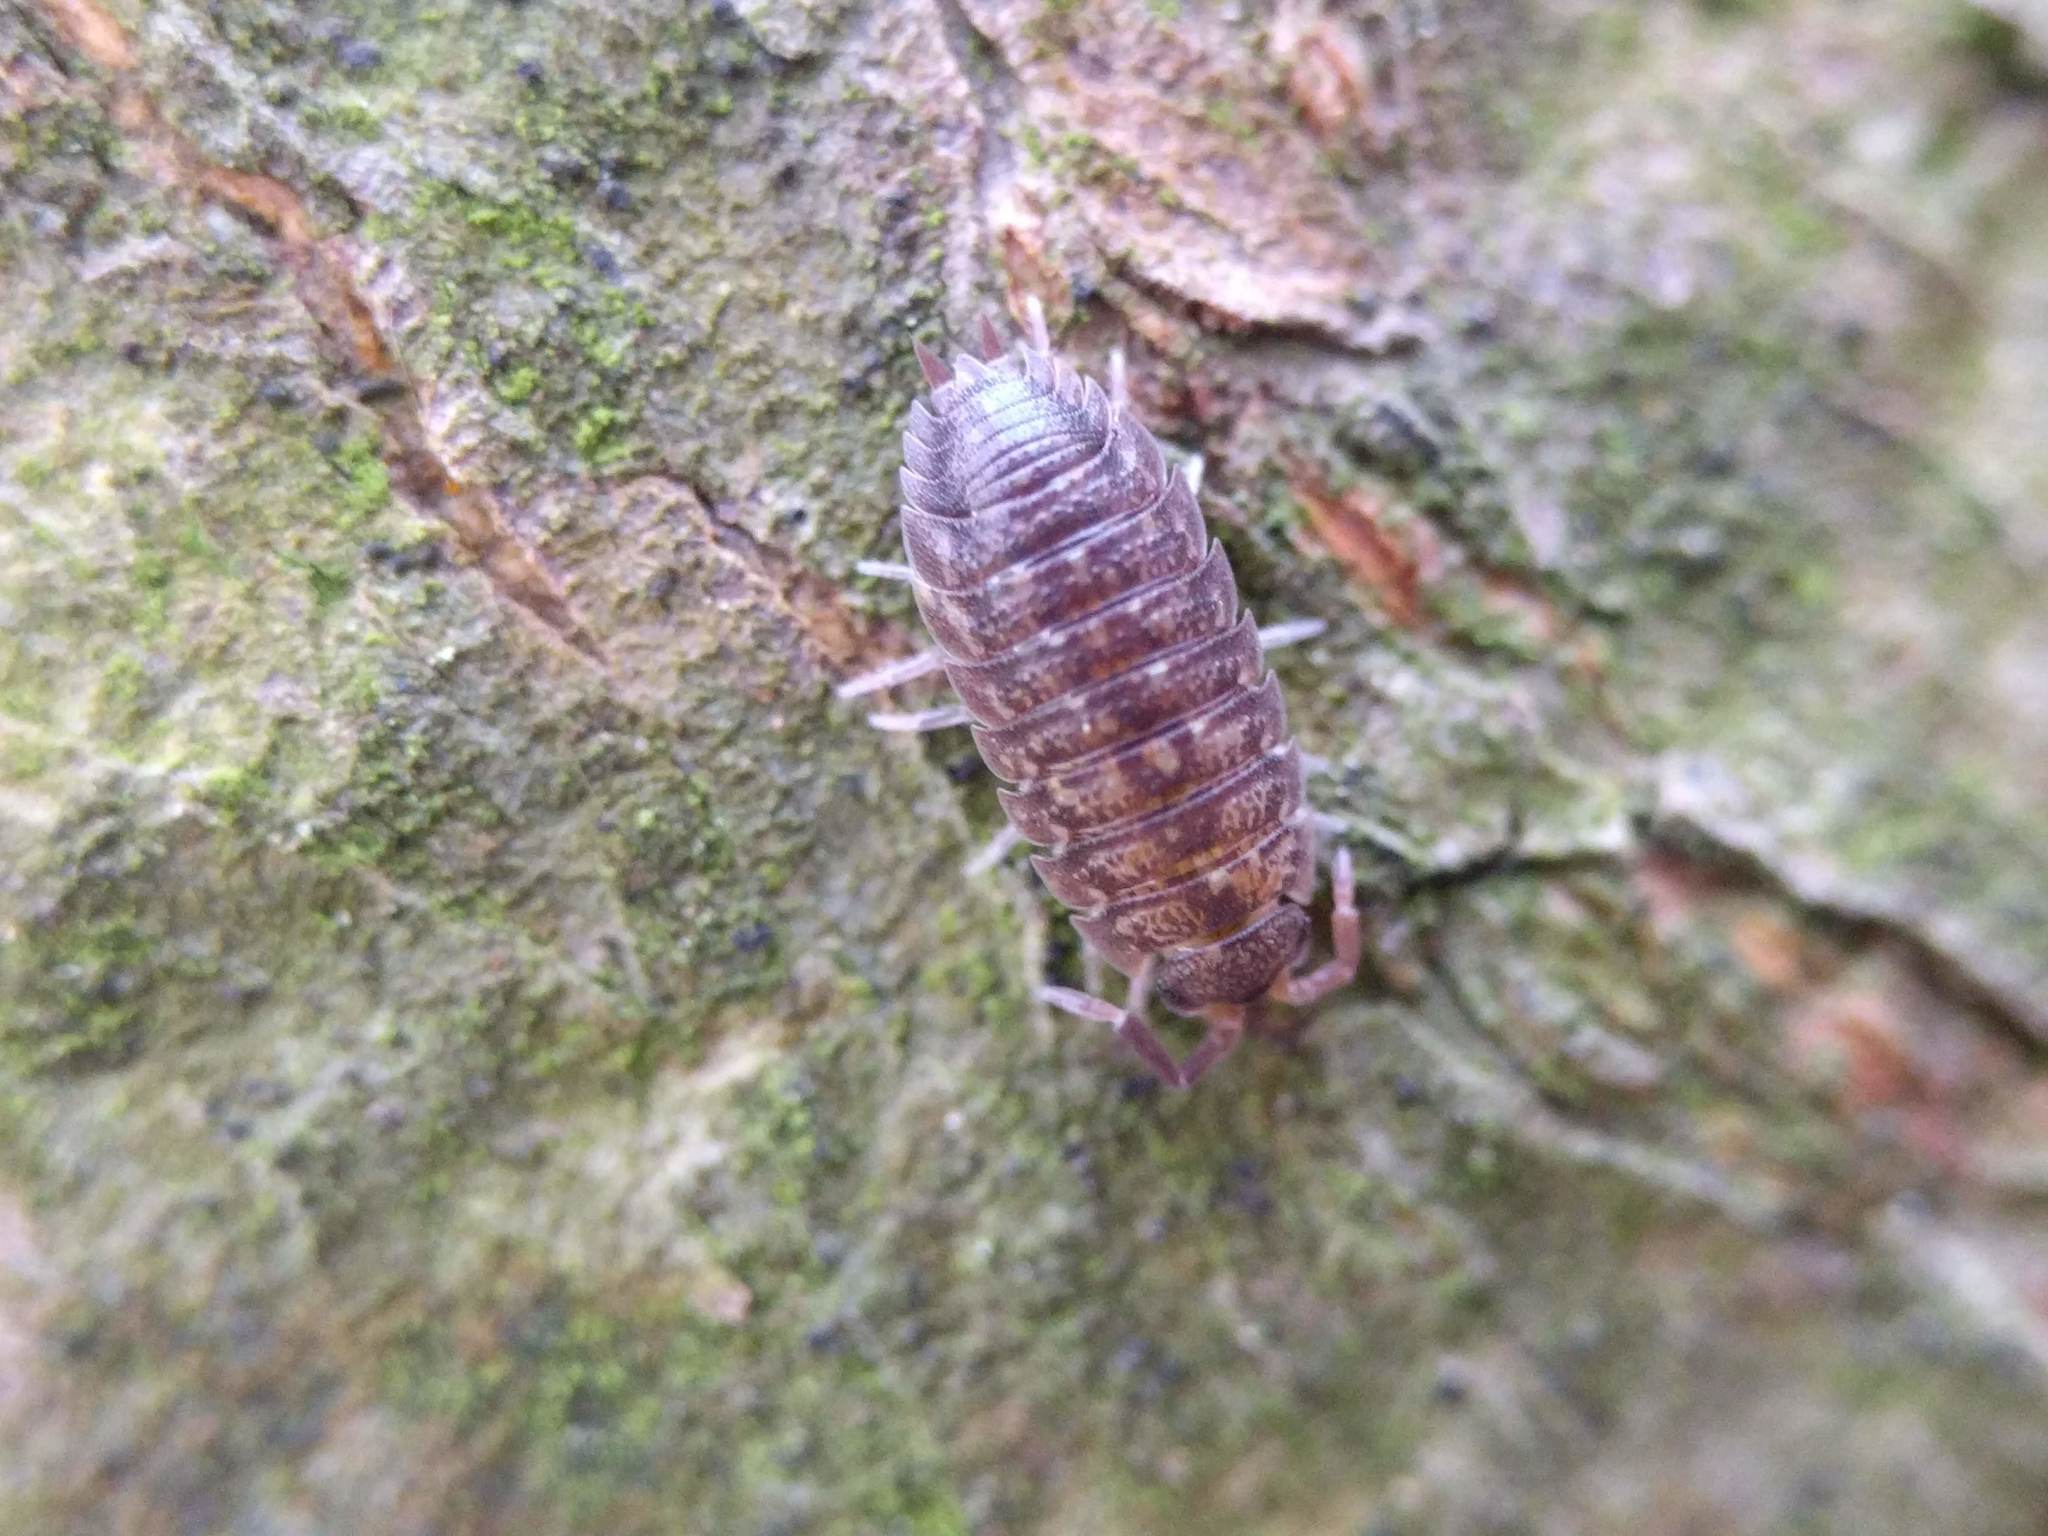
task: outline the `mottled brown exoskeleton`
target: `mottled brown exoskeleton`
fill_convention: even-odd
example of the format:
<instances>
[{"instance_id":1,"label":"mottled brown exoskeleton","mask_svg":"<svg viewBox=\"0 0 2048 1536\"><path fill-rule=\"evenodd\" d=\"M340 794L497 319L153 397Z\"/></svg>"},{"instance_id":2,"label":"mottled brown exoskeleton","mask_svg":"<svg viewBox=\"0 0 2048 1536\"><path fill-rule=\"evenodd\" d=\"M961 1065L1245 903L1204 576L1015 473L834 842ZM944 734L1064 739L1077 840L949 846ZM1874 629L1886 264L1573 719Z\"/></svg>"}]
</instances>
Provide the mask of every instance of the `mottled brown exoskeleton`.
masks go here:
<instances>
[{"instance_id":1,"label":"mottled brown exoskeleton","mask_svg":"<svg viewBox=\"0 0 2048 1536\"><path fill-rule=\"evenodd\" d=\"M1306 945L1316 872L1315 828L1277 680L1264 666L1263 647L1316 632L1313 623L1260 632L1241 608L1228 560L1207 534L1195 490L1129 410L1118 353L1106 391L1051 355L1042 312L1033 305L1028 341L1008 350L985 319L982 358L961 354L950 366L918 346L931 396L914 404L904 439L901 527L909 565L863 568L909 581L936 648L843 685L846 697L943 671L959 697L958 705L870 718L885 729L924 730L969 724L982 759L999 778L1008 828L985 858L991 863L1019 838L1040 847L1032 862L1090 948L1131 979L1124 1007L1061 986L1041 989L1052 1006L1108 1024L1167 1085L1188 1087L1231 1051L1268 1000L1306 1005L1351 980L1359 964L1360 934L1348 852L1335 853L1332 960L1302 975L1293 970ZM1149 995L1209 1025L1205 1039L1179 1063L1143 1018Z\"/></svg>"}]
</instances>

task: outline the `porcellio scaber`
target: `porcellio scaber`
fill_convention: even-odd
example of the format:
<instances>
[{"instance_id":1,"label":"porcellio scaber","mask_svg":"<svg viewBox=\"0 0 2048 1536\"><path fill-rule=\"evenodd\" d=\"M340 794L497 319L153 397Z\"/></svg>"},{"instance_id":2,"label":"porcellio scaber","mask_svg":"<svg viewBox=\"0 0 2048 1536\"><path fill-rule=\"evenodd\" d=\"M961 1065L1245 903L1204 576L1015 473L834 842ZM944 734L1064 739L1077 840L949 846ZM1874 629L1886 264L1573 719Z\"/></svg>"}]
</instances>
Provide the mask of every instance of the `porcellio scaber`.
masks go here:
<instances>
[{"instance_id":1,"label":"porcellio scaber","mask_svg":"<svg viewBox=\"0 0 2048 1536\"><path fill-rule=\"evenodd\" d=\"M1131 979L1123 1007L1062 986L1041 989L1048 1004L1109 1025L1165 1084L1191 1086L1264 1020L1264 1003L1309 1004L1355 975L1361 942L1348 852L1333 857L1333 959L1305 974L1293 970L1307 945L1316 875L1315 826L1278 682L1265 665L1261 632L1242 609L1226 554L1208 535L1192 485L1130 411L1117 353L1106 390L1052 354L1042 312L1032 305L1027 340L1009 348L984 319L981 358L962 352L950 365L918 345L931 395L913 404L903 446L901 526L908 564L863 567L908 581L935 648L842 685L849 697L942 671L958 696L955 706L870 716L882 728L920 730L970 725L980 757L997 776L1008 826L991 859L1019 838L1039 848L1032 862L1090 949ZM1204 1039L1178 1062L1144 1019L1149 997L1208 1024ZM1315 631L1306 624L1265 632L1266 643Z\"/></svg>"}]
</instances>

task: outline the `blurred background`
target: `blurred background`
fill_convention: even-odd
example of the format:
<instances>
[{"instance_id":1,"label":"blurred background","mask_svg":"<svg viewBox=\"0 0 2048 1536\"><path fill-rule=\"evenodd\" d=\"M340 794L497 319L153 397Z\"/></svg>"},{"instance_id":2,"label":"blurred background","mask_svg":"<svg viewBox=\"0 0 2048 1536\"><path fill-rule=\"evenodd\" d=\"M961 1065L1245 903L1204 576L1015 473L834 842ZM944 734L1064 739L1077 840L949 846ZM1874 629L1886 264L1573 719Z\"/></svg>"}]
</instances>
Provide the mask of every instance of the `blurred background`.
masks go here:
<instances>
[{"instance_id":1,"label":"blurred background","mask_svg":"<svg viewBox=\"0 0 2048 1536\"><path fill-rule=\"evenodd\" d=\"M18 0L0 23L0 1527L24 1533L1001 1533L2033 1536L2048 1526L2048 16L2037 0L1274 0L527 0ZM965 733L883 738L830 685L918 642L907 594L852 567L895 554L896 443L919 376L910 350L1033 298L1085 369L1125 345L1138 409L1174 450L1207 456L1206 506L1256 613L1330 626L1275 658L1302 744L1333 764L1317 794L1361 856L1374 929L1365 980L1322 1007L1295 1049L1252 1046L1189 1096L1158 1094L1097 1029L1043 1013L1031 989L1076 971L1071 931L1021 863L976 881L958 871L999 817Z\"/></svg>"}]
</instances>

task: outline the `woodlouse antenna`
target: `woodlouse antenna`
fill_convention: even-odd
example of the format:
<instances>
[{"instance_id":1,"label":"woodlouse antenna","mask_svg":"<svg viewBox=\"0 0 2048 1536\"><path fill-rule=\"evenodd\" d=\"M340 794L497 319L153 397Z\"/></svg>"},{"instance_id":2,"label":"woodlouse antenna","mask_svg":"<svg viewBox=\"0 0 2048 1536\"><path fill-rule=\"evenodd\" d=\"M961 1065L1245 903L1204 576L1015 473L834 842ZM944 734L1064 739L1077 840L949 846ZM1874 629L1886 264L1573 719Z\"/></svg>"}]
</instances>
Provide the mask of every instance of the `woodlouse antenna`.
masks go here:
<instances>
[{"instance_id":1,"label":"woodlouse antenna","mask_svg":"<svg viewBox=\"0 0 2048 1536\"><path fill-rule=\"evenodd\" d=\"M984 360L991 363L1000 359L1006 349L1000 333L991 315L984 311L978 321L980 342Z\"/></svg>"},{"instance_id":2,"label":"woodlouse antenna","mask_svg":"<svg viewBox=\"0 0 2048 1536\"><path fill-rule=\"evenodd\" d=\"M1123 348L1119 345L1111 350L1108 365L1109 399L1113 409L1121 415L1128 403L1128 390L1126 360Z\"/></svg>"},{"instance_id":3,"label":"woodlouse antenna","mask_svg":"<svg viewBox=\"0 0 2048 1536\"><path fill-rule=\"evenodd\" d=\"M1036 295L1027 295L1025 303L1027 340L1032 349L1042 354L1050 352L1050 334L1043 304Z\"/></svg>"},{"instance_id":4,"label":"woodlouse antenna","mask_svg":"<svg viewBox=\"0 0 2048 1536\"><path fill-rule=\"evenodd\" d=\"M949 382L953 376L952 371L942 359L921 341L914 341L914 353L929 387L936 389Z\"/></svg>"}]
</instances>

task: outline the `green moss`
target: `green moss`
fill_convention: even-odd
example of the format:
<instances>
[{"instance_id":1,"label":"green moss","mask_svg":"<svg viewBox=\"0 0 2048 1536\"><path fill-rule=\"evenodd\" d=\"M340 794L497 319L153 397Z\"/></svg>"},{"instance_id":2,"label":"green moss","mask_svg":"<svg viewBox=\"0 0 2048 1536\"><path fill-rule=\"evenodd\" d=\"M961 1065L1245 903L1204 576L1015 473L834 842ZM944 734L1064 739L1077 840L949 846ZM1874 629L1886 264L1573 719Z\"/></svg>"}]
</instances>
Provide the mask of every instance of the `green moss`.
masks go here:
<instances>
[{"instance_id":1,"label":"green moss","mask_svg":"<svg viewBox=\"0 0 2048 1536\"><path fill-rule=\"evenodd\" d=\"M2037 42L2031 45L2024 16L2009 15L1994 5L1963 0L1946 0L1944 5L1948 45L1987 67L1993 77L2004 88L2038 93L2048 86L2048 71L2041 63Z\"/></svg>"},{"instance_id":2,"label":"green moss","mask_svg":"<svg viewBox=\"0 0 2048 1536\"><path fill-rule=\"evenodd\" d=\"M601 468L619 461L631 454L631 446L622 439L630 421L626 413L612 406L599 404L588 409L576 424L572 440L578 456L593 468Z\"/></svg>"},{"instance_id":3,"label":"green moss","mask_svg":"<svg viewBox=\"0 0 2048 1536\"><path fill-rule=\"evenodd\" d=\"M382 137L386 128L385 120L363 102L343 100L331 102L312 101L301 107L301 121L314 131L360 142L374 142Z\"/></svg>"},{"instance_id":4,"label":"green moss","mask_svg":"<svg viewBox=\"0 0 2048 1536\"><path fill-rule=\"evenodd\" d=\"M348 596L354 580L348 571L336 566L287 554L280 557L283 564L302 574L314 599L316 610L325 610L340 602Z\"/></svg>"},{"instance_id":5,"label":"green moss","mask_svg":"<svg viewBox=\"0 0 2048 1536\"><path fill-rule=\"evenodd\" d=\"M1256 136L1258 131L1256 127L1236 104L1228 98L1219 95L1206 102L1202 109L1203 119L1211 126L1241 142L1250 143Z\"/></svg>"},{"instance_id":6,"label":"green moss","mask_svg":"<svg viewBox=\"0 0 2048 1536\"><path fill-rule=\"evenodd\" d=\"M152 968L157 959L151 942L131 918L95 917L78 923L58 925L31 935L24 969L29 991L0 1009L0 1044L12 1069L30 1074L51 1069L115 1065L132 1057L142 1046L147 1021Z\"/></svg>"},{"instance_id":7,"label":"green moss","mask_svg":"<svg viewBox=\"0 0 2048 1536\"><path fill-rule=\"evenodd\" d=\"M335 454L333 464L342 477L344 486L339 502L343 531L351 531L389 506L391 499L390 477L377 439L359 433L345 440Z\"/></svg>"},{"instance_id":8,"label":"green moss","mask_svg":"<svg viewBox=\"0 0 2048 1536\"><path fill-rule=\"evenodd\" d=\"M493 387L498 396L508 404L520 405L532 398L540 384L540 370L529 364L521 364L504 374L494 378Z\"/></svg>"}]
</instances>

